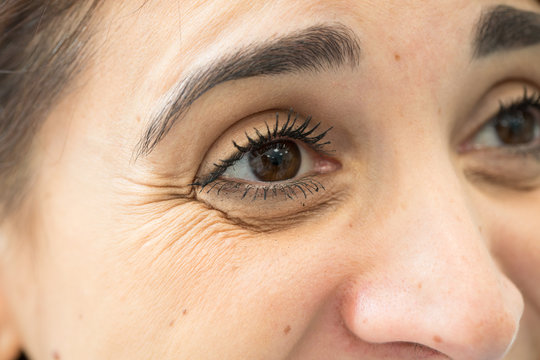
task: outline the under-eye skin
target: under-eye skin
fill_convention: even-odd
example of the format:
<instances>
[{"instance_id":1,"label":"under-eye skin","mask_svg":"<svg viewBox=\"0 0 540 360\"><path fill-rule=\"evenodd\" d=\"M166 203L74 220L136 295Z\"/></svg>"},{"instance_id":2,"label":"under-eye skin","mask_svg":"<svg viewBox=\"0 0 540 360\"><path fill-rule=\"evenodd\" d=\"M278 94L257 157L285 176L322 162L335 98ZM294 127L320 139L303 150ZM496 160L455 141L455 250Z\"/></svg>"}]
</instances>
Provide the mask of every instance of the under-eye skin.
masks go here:
<instances>
[{"instance_id":1,"label":"under-eye skin","mask_svg":"<svg viewBox=\"0 0 540 360\"><path fill-rule=\"evenodd\" d=\"M339 168L339 163L331 157L330 141L324 140L331 128L323 128L320 122L315 123L310 116L303 119L296 113L290 110L286 116L276 113L274 123L265 122L263 128L253 128L254 135L250 136L246 131L243 142L232 141L233 155L214 164L214 169L208 174L198 177L192 185L201 193L232 197L242 200L248 199L254 201L259 199L266 200L270 198L277 200L305 199L326 189L318 178L319 175L333 172Z\"/></svg>"}]
</instances>

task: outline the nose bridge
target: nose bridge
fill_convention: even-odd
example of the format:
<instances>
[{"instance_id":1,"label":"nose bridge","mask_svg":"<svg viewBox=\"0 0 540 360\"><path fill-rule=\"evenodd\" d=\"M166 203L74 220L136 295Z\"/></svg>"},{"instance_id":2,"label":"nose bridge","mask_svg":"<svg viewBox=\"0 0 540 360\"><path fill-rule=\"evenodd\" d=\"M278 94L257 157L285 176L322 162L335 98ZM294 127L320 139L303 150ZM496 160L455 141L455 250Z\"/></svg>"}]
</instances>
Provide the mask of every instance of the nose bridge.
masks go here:
<instances>
[{"instance_id":1,"label":"nose bridge","mask_svg":"<svg viewBox=\"0 0 540 360\"><path fill-rule=\"evenodd\" d=\"M487 245L481 234L462 188L450 162L427 161L412 172L409 166L406 178L394 173L395 186L388 196L393 201L388 201L394 209L386 219L380 242L385 245L377 257L381 259L368 286L359 286L356 296L351 327L363 340L376 343L395 342L412 342L431 347L455 359L496 359L502 357L515 336L523 306L521 295L500 271L490 255ZM407 166L405 161L401 166Z\"/></svg>"}]
</instances>

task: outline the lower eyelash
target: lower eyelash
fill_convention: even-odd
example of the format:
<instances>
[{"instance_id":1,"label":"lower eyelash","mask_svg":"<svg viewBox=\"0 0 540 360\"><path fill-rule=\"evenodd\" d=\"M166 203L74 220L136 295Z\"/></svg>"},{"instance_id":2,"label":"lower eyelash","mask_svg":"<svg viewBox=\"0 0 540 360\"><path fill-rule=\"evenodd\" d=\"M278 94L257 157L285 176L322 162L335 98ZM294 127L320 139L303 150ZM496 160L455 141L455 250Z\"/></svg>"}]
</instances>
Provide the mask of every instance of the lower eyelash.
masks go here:
<instances>
[{"instance_id":1,"label":"lower eyelash","mask_svg":"<svg viewBox=\"0 0 540 360\"><path fill-rule=\"evenodd\" d=\"M257 136L254 140L247 133L245 134L248 142L248 146L241 146L233 141L233 146L237 149L237 153L226 159L214 164L214 170L208 175L193 182L191 186L201 186L202 190L218 181L219 177L231 166L239 160L247 153L266 143L276 139L291 139L301 141L308 145L316 152L330 154L330 152L323 149L330 144L330 141L322 141L332 128L331 127L315 135L321 124L320 122L310 127L312 119L310 115L302 122L297 124L298 114L290 108L285 123L281 124L279 118L279 113L276 113L275 124L271 127L265 122L265 131L261 131L255 128L254 129Z\"/></svg>"},{"instance_id":2,"label":"lower eyelash","mask_svg":"<svg viewBox=\"0 0 540 360\"><path fill-rule=\"evenodd\" d=\"M306 199L310 196L321 191L326 190L323 184L318 181L311 176L310 176L284 183L280 183L269 185L256 185L222 179L214 181L212 185L207 188L200 188L199 193L204 191L208 194L214 192L218 195L222 192L228 192L232 194L238 194L241 200L249 200L254 201L258 199L266 200L272 198L283 197L286 201L287 199L294 200L300 198Z\"/></svg>"},{"instance_id":3,"label":"lower eyelash","mask_svg":"<svg viewBox=\"0 0 540 360\"><path fill-rule=\"evenodd\" d=\"M540 162L540 146L535 147L537 148L529 149L515 149L511 151L512 155L519 156L523 158L528 158L532 157L535 161Z\"/></svg>"}]
</instances>

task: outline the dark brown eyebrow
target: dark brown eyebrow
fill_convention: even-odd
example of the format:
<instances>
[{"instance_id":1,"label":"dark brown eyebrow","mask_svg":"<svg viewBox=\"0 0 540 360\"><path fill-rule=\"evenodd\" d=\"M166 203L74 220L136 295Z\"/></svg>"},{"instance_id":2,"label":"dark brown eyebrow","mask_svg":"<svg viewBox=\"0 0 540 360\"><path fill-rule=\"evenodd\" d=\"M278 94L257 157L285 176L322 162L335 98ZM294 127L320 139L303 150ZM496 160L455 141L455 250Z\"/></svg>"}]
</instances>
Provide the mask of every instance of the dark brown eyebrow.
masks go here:
<instances>
[{"instance_id":1,"label":"dark brown eyebrow","mask_svg":"<svg viewBox=\"0 0 540 360\"><path fill-rule=\"evenodd\" d=\"M482 58L499 52L519 49L540 44L540 13L522 10L503 5L500 5L489 9L483 13L476 27L476 34L474 44L474 58Z\"/></svg>"},{"instance_id":2,"label":"dark brown eyebrow","mask_svg":"<svg viewBox=\"0 0 540 360\"><path fill-rule=\"evenodd\" d=\"M352 30L343 25L337 24L313 26L277 39L246 46L233 53L213 61L208 65L194 71L186 76L173 91L172 101L165 105L164 109L150 119L149 125L145 130L134 154L135 158L148 155L167 134L173 126L186 112L193 103L205 93L221 83L245 78L261 76L272 76L303 72L319 72L346 65L353 67L358 66L360 59L360 49L359 42Z\"/></svg>"}]
</instances>

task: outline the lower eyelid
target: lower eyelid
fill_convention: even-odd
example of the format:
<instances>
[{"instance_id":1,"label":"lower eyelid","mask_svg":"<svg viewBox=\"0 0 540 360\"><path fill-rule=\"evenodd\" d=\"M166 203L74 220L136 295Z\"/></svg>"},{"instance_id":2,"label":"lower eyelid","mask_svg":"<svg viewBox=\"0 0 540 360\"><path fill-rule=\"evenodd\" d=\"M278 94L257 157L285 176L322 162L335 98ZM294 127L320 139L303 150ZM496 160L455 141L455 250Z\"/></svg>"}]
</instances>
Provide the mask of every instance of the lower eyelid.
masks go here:
<instances>
[{"instance_id":1,"label":"lower eyelid","mask_svg":"<svg viewBox=\"0 0 540 360\"><path fill-rule=\"evenodd\" d=\"M295 198L300 199L307 199L309 196L314 195L322 190L326 190L325 186L313 175L309 175L297 179L276 183L260 184L255 184L244 182L240 182L233 179L219 179L207 188L199 190L199 193L221 195L223 195L233 200L248 200L287 199L294 200Z\"/></svg>"}]
</instances>

